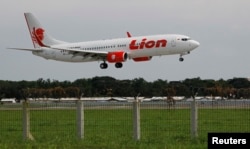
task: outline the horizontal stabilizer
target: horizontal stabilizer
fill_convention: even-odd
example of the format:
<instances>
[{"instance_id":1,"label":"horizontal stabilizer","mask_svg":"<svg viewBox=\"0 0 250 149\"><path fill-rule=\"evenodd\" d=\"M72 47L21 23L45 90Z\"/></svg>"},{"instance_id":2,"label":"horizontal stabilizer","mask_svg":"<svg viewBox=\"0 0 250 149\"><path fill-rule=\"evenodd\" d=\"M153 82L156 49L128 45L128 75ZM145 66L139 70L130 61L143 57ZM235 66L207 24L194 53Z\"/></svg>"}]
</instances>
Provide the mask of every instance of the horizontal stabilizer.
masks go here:
<instances>
[{"instance_id":1,"label":"horizontal stabilizer","mask_svg":"<svg viewBox=\"0 0 250 149\"><path fill-rule=\"evenodd\" d=\"M32 48L34 49L28 48L8 48L6 49L18 50L31 51L35 51L38 52L43 50L41 49L36 49Z\"/></svg>"}]
</instances>

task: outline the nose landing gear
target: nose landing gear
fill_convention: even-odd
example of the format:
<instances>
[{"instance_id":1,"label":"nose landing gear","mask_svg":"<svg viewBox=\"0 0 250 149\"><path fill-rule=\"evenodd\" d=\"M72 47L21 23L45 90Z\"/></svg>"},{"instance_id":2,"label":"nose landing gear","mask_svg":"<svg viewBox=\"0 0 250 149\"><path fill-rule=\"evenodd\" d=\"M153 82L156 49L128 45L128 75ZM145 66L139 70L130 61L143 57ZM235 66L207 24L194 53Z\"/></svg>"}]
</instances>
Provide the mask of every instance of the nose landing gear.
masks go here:
<instances>
[{"instance_id":1,"label":"nose landing gear","mask_svg":"<svg viewBox=\"0 0 250 149\"><path fill-rule=\"evenodd\" d=\"M185 60L184 59L182 56L185 55L190 54L190 51L186 51L188 52L185 52L181 54L180 55L179 61L181 62Z\"/></svg>"},{"instance_id":2,"label":"nose landing gear","mask_svg":"<svg viewBox=\"0 0 250 149\"><path fill-rule=\"evenodd\" d=\"M184 61L184 59L185 58L181 57L179 59L180 62Z\"/></svg>"}]
</instances>

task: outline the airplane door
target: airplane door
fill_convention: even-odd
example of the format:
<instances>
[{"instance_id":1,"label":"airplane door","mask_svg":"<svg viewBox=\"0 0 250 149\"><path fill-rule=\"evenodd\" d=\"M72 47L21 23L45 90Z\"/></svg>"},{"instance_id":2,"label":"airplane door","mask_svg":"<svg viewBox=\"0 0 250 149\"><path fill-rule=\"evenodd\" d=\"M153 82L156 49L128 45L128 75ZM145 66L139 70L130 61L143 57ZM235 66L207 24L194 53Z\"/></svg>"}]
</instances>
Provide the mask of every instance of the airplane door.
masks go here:
<instances>
[{"instance_id":1,"label":"airplane door","mask_svg":"<svg viewBox=\"0 0 250 149\"><path fill-rule=\"evenodd\" d=\"M171 45L172 47L176 47L176 39L175 38L171 40Z\"/></svg>"}]
</instances>

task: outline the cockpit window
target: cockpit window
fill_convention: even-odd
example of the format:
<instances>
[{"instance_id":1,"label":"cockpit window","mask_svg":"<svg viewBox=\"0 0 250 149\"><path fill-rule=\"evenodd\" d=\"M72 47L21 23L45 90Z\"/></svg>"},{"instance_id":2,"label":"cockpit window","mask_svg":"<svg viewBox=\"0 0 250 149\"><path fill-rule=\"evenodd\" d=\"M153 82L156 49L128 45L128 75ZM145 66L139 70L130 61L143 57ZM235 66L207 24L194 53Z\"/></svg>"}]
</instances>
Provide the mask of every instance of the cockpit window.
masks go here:
<instances>
[{"instance_id":1,"label":"cockpit window","mask_svg":"<svg viewBox=\"0 0 250 149\"><path fill-rule=\"evenodd\" d=\"M181 38L176 38L178 39L176 40L187 41L192 39L189 37L179 37Z\"/></svg>"},{"instance_id":2,"label":"cockpit window","mask_svg":"<svg viewBox=\"0 0 250 149\"><path fill-rule=\"evenodd\" d=\"M189 38L183 38L180 40L185 41L187 41L191 39Z\"/></svg>"}]
</instances>

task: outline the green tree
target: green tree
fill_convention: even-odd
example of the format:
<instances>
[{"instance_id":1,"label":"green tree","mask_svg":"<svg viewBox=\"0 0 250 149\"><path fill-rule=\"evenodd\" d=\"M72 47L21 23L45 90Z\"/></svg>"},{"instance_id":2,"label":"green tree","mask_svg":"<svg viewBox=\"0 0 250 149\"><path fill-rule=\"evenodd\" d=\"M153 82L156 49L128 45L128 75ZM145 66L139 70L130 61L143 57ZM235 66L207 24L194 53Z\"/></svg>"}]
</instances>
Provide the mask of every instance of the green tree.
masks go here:
<instances>
[{"instance_id":1,"label":"green tree","mask_svg":"<svg viewBox=\"0 0 250 149\"><path fill-rule=\"evenodd\" d=\"M56 87L52 89L52 94L53 98L59 99L66 96L66 94L63 88L59 86L60 87Z\"/></svg>"},{"instance_id":2,"label":"green tree","mask_svg":"<svg viewBox=\"0 0 250 149\"><path fill-rule=\"evenodd\" d=\"M78 87L74 87L70 86L72 87L68 87L64 89L65 93L67 97L71 97L80 98L80 89Z\"/></svg>"}]
</instances>

